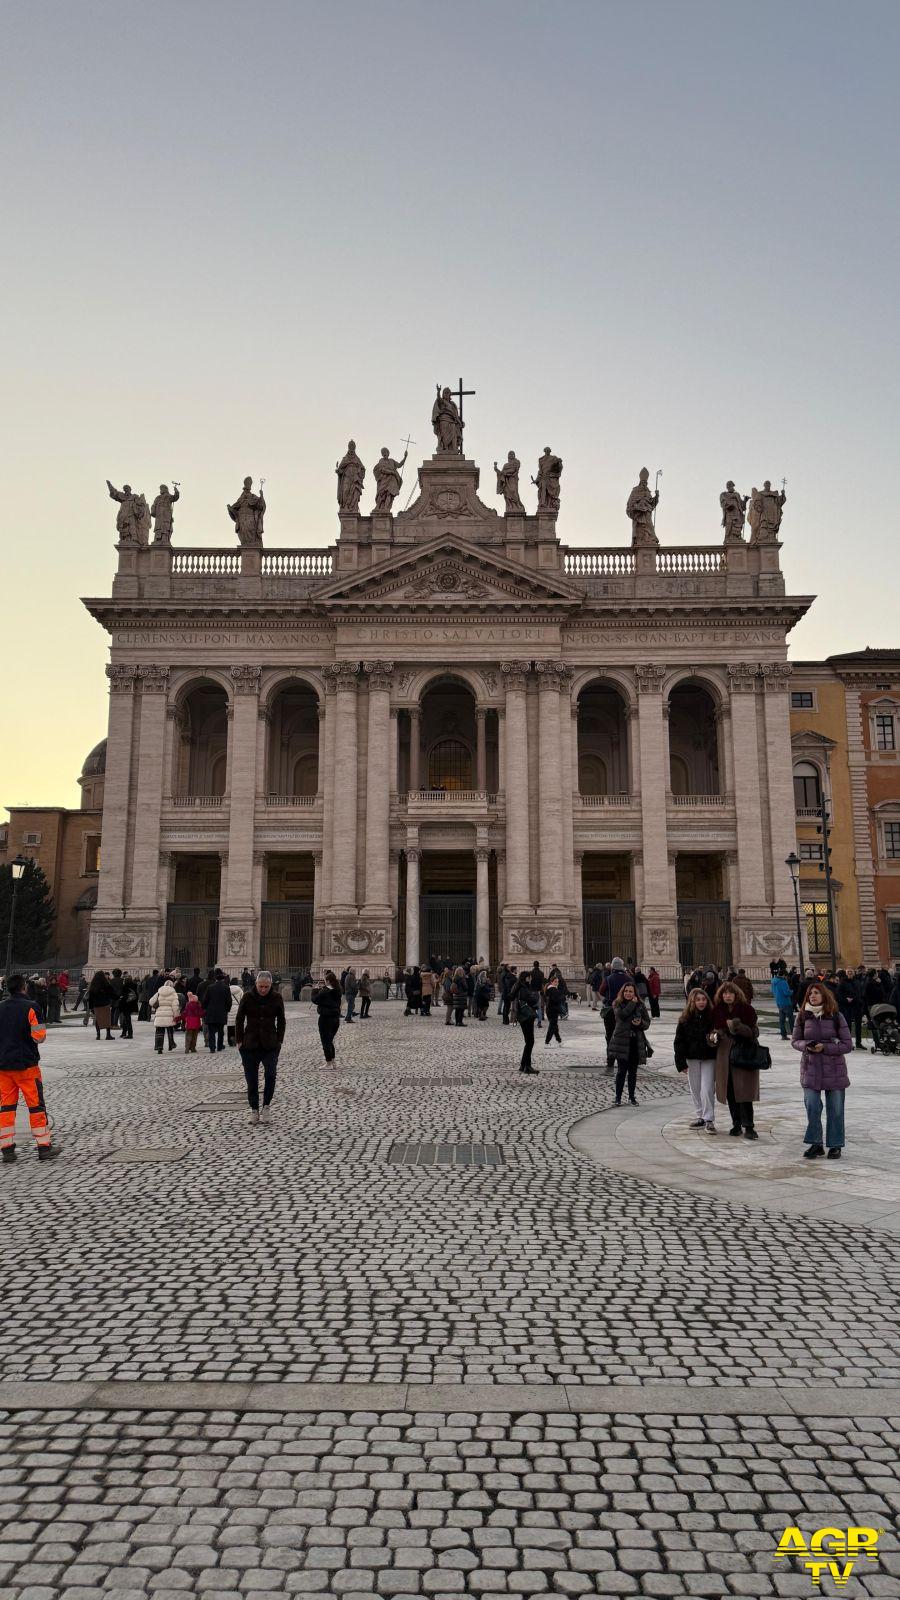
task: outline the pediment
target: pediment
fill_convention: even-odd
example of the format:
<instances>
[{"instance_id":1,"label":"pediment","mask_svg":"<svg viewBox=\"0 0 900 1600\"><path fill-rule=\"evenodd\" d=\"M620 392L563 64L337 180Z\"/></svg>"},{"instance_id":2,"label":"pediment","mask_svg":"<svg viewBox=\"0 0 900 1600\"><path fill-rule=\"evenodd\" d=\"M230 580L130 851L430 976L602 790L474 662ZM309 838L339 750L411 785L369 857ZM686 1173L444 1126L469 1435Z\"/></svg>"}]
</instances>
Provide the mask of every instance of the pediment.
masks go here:
<instances>
[{"instance_id":1,"label":"pediment","mask_svg":"<svg viewBox=\"0 0 900 1600\"><path fill-rule=\"evenodd\" d=\"M814 730L798 730L791 735L791 744L795 747L818 747L830 750L836 748L836 741Z\"/></svg>"},{"instance_id":2,"label":"pediment","mask_svg":"<svg viewBox=\"0 0 900 1600\"><path fill-rule=\"evenodd\" d=\"M339 576L316 592L317 604L329 609L427 609L520 609L538 606L545 610L571 610L583 605L583 593L566 579L554 573L545 574L453 535L444 535L424 544L397 552L371 567Z\"/></svg>"}]
</instances>

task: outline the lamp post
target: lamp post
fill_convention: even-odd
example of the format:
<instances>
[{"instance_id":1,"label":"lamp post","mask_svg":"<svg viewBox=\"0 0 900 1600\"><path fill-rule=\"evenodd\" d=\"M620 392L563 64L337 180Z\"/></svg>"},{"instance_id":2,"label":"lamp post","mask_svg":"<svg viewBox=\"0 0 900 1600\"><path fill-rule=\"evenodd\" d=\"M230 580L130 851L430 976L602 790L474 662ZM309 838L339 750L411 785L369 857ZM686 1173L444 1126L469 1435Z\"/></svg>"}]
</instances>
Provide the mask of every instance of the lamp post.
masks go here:
<instances>
[{"instance_id":1,"label":"lamp post","mask_svg":"<svg viewBox=\"0 0 900 1600\"><path fill-rule=\"evenodd\" d=\"M793 850L786 859L785 863L789 870L792 882L794 896L798 950L798 965L804 966L803 955L802 929L799 894L799 878L800 860Z\"/></svg>"},{"instance_id":2,"label":"lamp post","mask_svg":"<svg viewBox=\"0 0 900 1600\"><path fill-rule=\"evenodd\" d=\"M19 855L11 862L10 867L12 883L11 890L11 898L5 969L5 975L8 983L12 961L15 909L18 885L24 873L27 863L27 859Z\"/></svg>"}]
</instances>

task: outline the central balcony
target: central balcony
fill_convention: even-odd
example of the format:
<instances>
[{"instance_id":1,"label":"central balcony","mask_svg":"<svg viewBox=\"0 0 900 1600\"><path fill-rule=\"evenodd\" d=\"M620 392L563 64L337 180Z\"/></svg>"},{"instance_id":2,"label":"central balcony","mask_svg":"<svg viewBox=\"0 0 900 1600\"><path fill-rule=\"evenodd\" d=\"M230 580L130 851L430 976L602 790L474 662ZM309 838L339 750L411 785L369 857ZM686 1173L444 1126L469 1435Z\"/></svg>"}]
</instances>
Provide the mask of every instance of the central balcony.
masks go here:
<instances>
[{"instance_id":1,"label":"central balcony","mask_svg":"<svg viewBox=\"0 0 900 1600\"><path fill-rule=\"evenodd\" d=\"M417 818L422 820L444 814L460 819L467 817L476 818L486 818L497 813L499 802L498 794L486 791L457 789L459 790L421 790L408 792L405 797L407 814L412 819Z\"/></svg>"}]
</instances>

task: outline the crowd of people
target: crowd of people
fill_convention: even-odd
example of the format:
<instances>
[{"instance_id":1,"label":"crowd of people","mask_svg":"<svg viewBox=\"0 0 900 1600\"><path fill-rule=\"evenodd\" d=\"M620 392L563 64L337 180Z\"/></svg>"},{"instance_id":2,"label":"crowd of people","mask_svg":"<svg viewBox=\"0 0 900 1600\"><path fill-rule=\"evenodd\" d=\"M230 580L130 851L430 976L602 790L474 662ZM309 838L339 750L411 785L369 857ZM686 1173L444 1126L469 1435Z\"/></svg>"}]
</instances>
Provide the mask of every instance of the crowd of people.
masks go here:
<instances>
[{"instance_id":1,"label":"crowd of people","mask_svg":"<svg viewBox=\"0 0 900 1600\"><path fill-rule=\"evenodd\" d=\"M184 974L178 967L136 978L117 967L80 980L73 1008L94 1024L97 1040L134 1039L134 1020L153 1024L156 1053L177 1050L176 1033L183 1033L185 1054L196 1054L200 1038L211 1054L233 1047L240 1052L252 1122L267 1122L276 1084L278 1055L286 1032L280 976L244 968L237 979L217 968ZM873 1006L886 1000L900 1011L900 973L858 966L854 972L799 970L773 960L770 985L781 1034L801 1054L800 1075L807 1116L805 1157L839 1159L845 1141L844 1102L849 1080L846 1061ZM728 1106L731 1136L756 1141L754 1106L760 1099L760 1075L772 1062L761 1041L754 986L743 968L706 966L684 974L684 1004L674 1036L674 1067L687 1077L696 1129L716 1134L716 1106ZM383 972L385 994L405 1001L403 1017L443 1017L446 1027L485 1021L493 1002L504 1026L517 1026L523 1038L519 1072L534 1076L535 1028L546 1024L545 1047L563 1043L560 1028L574 994L555 963L545 974L537 958L529 968L501 962L494 970L480 957L456 962L435 956L425 964ZM3 1161L15 1160L14 1125L19 1095L26 1101L40 1158L52 1151L37 1050L58 1005L67 1011L68 973L4 978L0 1022L0 1146ZM615 956L585 975L591 1010L600 1012L605 1036L606 1069L615 1077L615 1105L637 1105L637 1071L654 1054L648 1032L660 1013L661 980L658 971ZM347 966L339 975L329 968L317 985L307 970L290 980L295 1001L310 987L325 1062L334 1064L339 1026L369 1019L374 986L370 972Z\"/></svg>"}]
</instances>

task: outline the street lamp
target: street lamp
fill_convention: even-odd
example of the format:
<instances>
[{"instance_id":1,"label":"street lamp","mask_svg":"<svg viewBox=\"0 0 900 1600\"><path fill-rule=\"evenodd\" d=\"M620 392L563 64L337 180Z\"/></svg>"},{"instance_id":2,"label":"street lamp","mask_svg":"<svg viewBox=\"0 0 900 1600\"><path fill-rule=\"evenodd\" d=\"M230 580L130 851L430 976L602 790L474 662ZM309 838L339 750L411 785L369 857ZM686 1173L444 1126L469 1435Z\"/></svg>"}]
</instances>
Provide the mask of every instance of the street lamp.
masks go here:
<instances>
[{"instance_id":1,"label":"street lamp","mask_svg":"<svg viewBox=\"0 0 900 1600\"><path fill-rule=\"evenodd\" d=\"M15 908L18 884L24 873L27 864L27 859L19 855L10 864L12 883L10 911L5 969L7 983L9 978L12 960Z\"/></svg>"},{"instance_id":2,"label":"street lamp","mask_svg":"<svg viewBox=\"0 0 900 1600\"><path fill-rule=\"evenodd\" d=\"M798 950L798 965L803 966L803 954L802 931L799 892L799 879L800 859L793 850L786 859L785 863L789 870L792 882L794 896Z\"/></svg>"}]
</instances>

